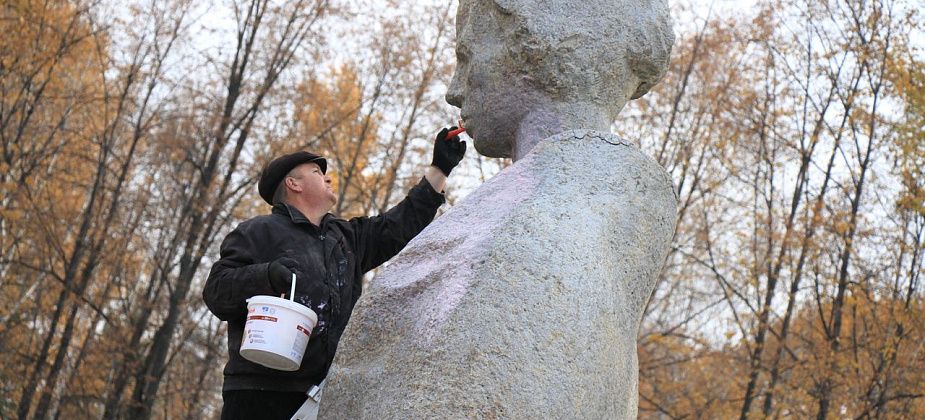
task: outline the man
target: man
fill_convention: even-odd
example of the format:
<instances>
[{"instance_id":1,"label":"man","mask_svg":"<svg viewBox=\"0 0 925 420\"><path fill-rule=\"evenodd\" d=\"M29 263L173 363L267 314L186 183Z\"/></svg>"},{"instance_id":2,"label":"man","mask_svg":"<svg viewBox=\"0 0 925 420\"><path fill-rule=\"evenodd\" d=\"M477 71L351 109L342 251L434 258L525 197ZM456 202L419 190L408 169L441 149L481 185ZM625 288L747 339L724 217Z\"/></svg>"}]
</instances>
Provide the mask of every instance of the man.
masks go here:
<instances>
[{"instance_id":1,"label":"man","mask_svg":"<svg viewBox=\"0 0 925 420\"><path fill-rule=\"evenodd\" d=\"M467 145L457 137L447 139L448 129L444 129L437 135L431 167L426 168L424 179L412 188L404 200L381 216L339 219L328 213L337 201L324 157L302 151L280 157L269 163L262 173L258 185L260 196L273 207L271 214L256 217L242 223L225 238L220 249L221 258L213 266L203 291L203 299L212 313L228 323L228 342L229 360L224 370L222 419L289 419L306 400L306 392L325 378L341 336L361 292L363 274L380 265L396 254L431 221L440 205L445 201L442 193L446 178L463 157ZM246 299L256 295L278 295L289 292L293 272L297 277L295 299L318 314L318 322L312 333L300 367L297 371L289 372L274 370L246 360L239 353L247 311Z\"/></svg>"}]
</instances>

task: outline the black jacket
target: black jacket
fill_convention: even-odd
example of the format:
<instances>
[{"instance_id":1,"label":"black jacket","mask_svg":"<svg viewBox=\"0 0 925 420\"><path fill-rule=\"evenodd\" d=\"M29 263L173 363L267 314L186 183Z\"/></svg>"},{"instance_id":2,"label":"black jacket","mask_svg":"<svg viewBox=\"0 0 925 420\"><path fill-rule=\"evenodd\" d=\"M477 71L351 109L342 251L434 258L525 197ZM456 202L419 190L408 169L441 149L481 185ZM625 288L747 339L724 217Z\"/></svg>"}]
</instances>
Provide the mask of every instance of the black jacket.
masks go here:
<instances>
[{"instance_id":1,"label":"black jacket","mask_svg":"<svg viewBox=\"0 0 925 420\"><path fill-rule=\"evenodd\" d=\"M423 178L398 205L377 217L359 217L346 221L327 214L318 228L296 209L285 204L274 206L271 214L252 218L242 223L225 238L220 249L220 259L213 265L203 291L203 299L212 313L228 323L228 344L229 360L224 369L224 391L235 390L305 391L325 378L339 340L361 293L363 274L390 259L431 222L444 198ZM292 372L274 370L246 360L239 353L247 312L245 299L257 295L275 295L267 276L269 263L284 255L300 263L302 272L297 272L296 300L314 310L318 316L318 323L312 333L299 370Z\"/></svg>"}]
</instances>

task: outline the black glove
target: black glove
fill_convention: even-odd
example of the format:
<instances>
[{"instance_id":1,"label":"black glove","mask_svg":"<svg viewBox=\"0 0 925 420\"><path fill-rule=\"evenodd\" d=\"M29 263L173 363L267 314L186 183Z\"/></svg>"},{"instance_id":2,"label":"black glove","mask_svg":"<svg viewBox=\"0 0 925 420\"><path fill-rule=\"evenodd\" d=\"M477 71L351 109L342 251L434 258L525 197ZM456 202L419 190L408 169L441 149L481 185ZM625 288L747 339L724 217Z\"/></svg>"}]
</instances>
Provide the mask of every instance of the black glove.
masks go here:
<instances>
[{"instance_id":1,"label":"black glove","mask_svg":"<svg viewBox=\"0 0 925 420\"><path fill-rule=\"evenodd\" d=\"M454 167L458 165L464 155L466 148L466 142L460 140L458 135L448 139L446 137L450 131L458 128L454 126L448 129L444 128L437 134L434 146L434 151L432 165L438 167L444 174L448 176Z\"/></svg>"},{"instance_id":2,"label":"black glove","mask_svg":"<svg viewBox=\"0 0 925 420\"><path fill-rule=\"evenodd\" d=\"M282 257L275 260L268 265L268 278L271 288L276 295L284 293L288 294L290 291L292 276L293 273L299 273L299 264L294 260L287 257Z\"/></svg>"}]
</instances>

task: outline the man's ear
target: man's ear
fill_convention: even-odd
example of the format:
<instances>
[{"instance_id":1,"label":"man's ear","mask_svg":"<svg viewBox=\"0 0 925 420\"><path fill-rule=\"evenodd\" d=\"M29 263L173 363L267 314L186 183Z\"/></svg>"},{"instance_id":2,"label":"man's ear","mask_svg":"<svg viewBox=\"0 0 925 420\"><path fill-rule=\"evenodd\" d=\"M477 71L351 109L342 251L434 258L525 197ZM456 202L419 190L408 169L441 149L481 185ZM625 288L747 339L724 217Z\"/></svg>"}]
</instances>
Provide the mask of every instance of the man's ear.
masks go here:
<instances>
[{"instance_id":1,"label":"man's ear","mask_svg":"<svg viewBox=\"0 0 925 420\"><path fill-rule=\"evenodd\" d=\"M302 189L301 185L297 182L295 178L289 177L287 177L283 180L286 184L287 188L288 188L296 192L300 192L303 190Z\"/></svg>"}]
</instances>

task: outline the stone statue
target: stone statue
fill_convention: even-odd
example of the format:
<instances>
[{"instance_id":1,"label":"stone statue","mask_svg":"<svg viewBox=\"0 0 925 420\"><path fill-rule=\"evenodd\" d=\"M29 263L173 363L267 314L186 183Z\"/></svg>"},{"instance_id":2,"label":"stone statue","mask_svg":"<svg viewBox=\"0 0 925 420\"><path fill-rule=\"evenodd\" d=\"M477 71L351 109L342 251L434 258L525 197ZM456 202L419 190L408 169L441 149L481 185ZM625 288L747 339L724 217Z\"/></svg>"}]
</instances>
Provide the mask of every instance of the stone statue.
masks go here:
<instances>
[{"instance_id":1,"label":"stone statue","mask_svg":"<svg viewBox=\"0 0 925 420\"><path fill-rule=\"evenodd\" d=\"M409 418L578 418L635 419L638 401L637 332L642 315L669 248L676 222L677 198L667 174L656 162L608 131L610 122L628 100L643 95L665 72L673 36L665 0L592 0L461 0L457 14L458 66L447 100L460 108L477 151L488 156L513 156L515 163L491 179L424 230L375 279L357 305L332 366L321 402L320 418L404 419Z\"/></svg>"}]
</instances>

